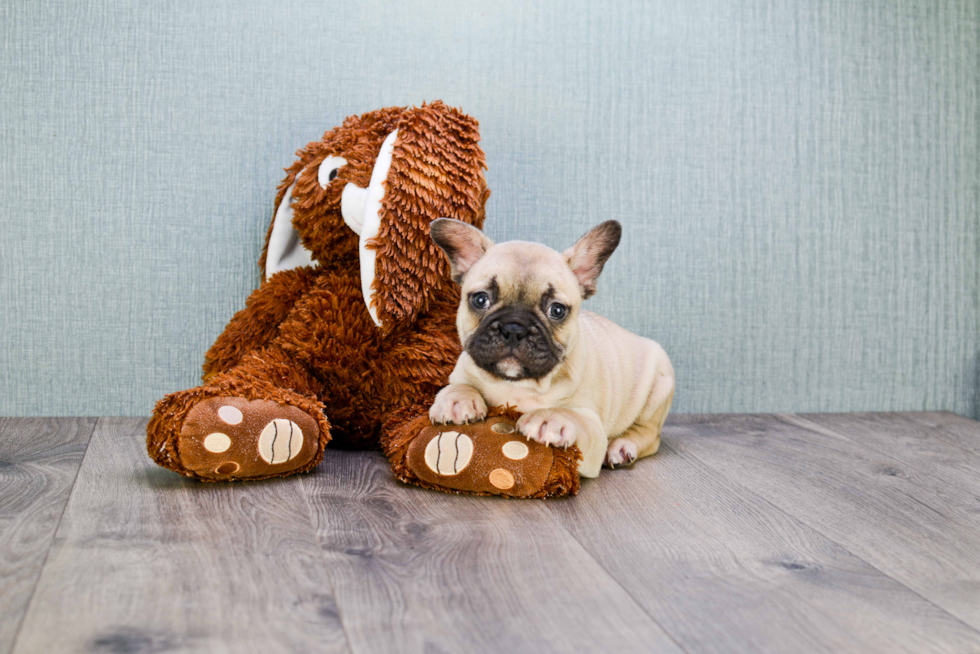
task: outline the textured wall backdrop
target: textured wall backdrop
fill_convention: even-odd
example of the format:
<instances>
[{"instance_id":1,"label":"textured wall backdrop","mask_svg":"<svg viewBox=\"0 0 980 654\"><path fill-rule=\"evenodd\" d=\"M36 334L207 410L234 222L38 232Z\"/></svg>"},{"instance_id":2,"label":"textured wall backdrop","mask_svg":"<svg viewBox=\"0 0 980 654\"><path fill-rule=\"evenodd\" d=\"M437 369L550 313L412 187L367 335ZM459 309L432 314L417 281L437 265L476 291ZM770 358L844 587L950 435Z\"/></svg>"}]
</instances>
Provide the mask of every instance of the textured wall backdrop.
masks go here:
<instances>
[{"instance_id":1,"label":"textured wall backdrop","mask_svg":"<svg viewBox=\"0 0 980 654\"><path fill-rule=\"evenodd\" d=\"M0 4L0 335L0 415L146 415L160 395L196 384L204 351L258 281L256 263L278 181L295 150L354 112L441 98L480 119L492 190L487 230L494 239L528 238L564 248L596 221L617 217L625 226L626 240L607 268L592 308L665 345L678 370L677 412L948 409L977 418L980 407L980 4L975 1L816 0L477 2L297 1L120 3L9 1Z\"/></svg>"}]
</instances>

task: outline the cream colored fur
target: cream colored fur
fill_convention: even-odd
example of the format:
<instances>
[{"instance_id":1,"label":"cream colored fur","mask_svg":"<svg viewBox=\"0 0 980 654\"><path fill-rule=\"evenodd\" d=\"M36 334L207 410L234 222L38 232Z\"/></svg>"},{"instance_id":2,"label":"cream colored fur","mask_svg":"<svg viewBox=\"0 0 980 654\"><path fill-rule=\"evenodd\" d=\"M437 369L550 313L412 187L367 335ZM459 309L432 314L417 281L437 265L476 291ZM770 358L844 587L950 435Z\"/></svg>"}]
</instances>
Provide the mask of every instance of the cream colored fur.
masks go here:
<instances>
[{"instance_id":1,"label":"cream colored fur","mask_svg":"<svg viewBox=\"0 0 980 654\"><path fill-rule=\"evenodd\" d=\"M479 368L465 350L449 379L450 385L439 391L429 416L436 423L461 423L484 418L488 406L512 405L524 414L516 426L527 438L554 446L578 445L584 455L578 472L585 477L597 477L604 462L611 467L628 463L658 451L661 431L673 398L675 373L665 350L657 343L629 332L601 316L581 309L582 298L592 287L605 259L598 263L598 270L590 270L589 234L563 254L542 245L517 241L495 245L475 229L469 237L483 240L450 255L455 273L462 276L462 301L456 320L462 344L479 328L481 316L467 306L468 294L484 289L493 279L499 288L499 303L516 302L518 297L540 297L551 286L555 299L569 307L569 315L551 334L565 352L559 364L541 379L508 380Z\"/></svg>"}]
</instances>

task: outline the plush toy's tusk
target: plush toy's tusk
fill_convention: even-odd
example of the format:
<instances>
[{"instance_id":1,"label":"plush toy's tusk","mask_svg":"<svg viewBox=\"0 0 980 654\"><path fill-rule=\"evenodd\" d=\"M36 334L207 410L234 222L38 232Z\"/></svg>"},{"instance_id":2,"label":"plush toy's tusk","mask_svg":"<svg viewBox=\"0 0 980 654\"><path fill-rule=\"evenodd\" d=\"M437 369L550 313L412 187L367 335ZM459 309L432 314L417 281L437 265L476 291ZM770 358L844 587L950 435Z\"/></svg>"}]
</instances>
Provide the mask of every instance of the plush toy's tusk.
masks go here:
<instances>
[{"instance_id":1,"label":"plush toy's tusk","mask_svg":"<svg viewBox=\"0 0 980 654\"><path fill-rule=\"evenodd\" d=\"M303 266L314 265L312 253L304 247L293 225L292 192L295 186L295 182L287 190L275 214L272 231L268 242L265 278L267 280L277 272Z\"/></svg>"},{"instance_id":2,"label":"plush toy's tusk","mask_svg":"<svg viewBox=\"0 0 980 654\"><path fill-rule=\"evenodd\" d=\"M341 200L341 210L344 221L356 234L360 235L362 228L368 190L349 182L344 188Z\"/></svg>"},{"instance_id":3,"label":"plush toy's tusk","mask_svg":"<svg viewBox=\"0 0 980 654\"><path fill-rule=\"evenodd\" d=\"M391 165L394 145L398 133L396 129L386 137L381 147L373 169L368 189L362 189L351 184L345 187L342 197L342 214L347 225L360 236L359 243L359 255L362 291L364 301L371 317L377 326L381 326L376 307L373 306L376 253L374 249L366 247L369 241L377 237L380 231L380 212L384 191L383 184L387 177Z\"/></svg>"}]
</instances>

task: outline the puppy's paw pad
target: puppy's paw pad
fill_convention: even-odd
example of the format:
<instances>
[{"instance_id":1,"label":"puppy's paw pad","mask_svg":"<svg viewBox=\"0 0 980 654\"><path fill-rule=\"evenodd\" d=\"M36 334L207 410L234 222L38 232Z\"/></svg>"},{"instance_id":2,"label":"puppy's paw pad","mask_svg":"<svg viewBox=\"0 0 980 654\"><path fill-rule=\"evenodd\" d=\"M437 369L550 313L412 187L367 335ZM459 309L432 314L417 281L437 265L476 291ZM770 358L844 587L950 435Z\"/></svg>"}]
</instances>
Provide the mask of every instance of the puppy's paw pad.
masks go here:
<instances>
[{"instance_id":1,"label":"puppy's paw pad","mask_svg":"<svg viewBox=\"0 0 980 654\"><path fill-rule=\"evenodd\" d=\"M436 402L430 409L429 419L435 424L465 424L483 419L486 415L486 409L480 407L475 400L459 400L455 401L451 399Z\"/></svg>"},{"instance_id":2,"label":"puppy's paw pad","mask_svg":"<svg viewBox=\"0 0 980 654\"><path fill-rule=\"evenodd\" d=\"M481 420L487 415L487 404L475 389L467 390L459 390L448 387L438 395L429 412L430 421L435 424L465 424Z\"/></svg>"},{"instance_id":3,"label":"puppy's paw pad","mask_svg":"<svg viewBox=\"0 0 980 654\"><path fill-rule=\"evenodd\" d=\"M618 466L628 466L635 462L638 457L638 452L636 444L629 440L624 438L620 438L613 441L608 447L605 462L606 466L610 468L614 468Z\"/></svg>"}]
</instances>

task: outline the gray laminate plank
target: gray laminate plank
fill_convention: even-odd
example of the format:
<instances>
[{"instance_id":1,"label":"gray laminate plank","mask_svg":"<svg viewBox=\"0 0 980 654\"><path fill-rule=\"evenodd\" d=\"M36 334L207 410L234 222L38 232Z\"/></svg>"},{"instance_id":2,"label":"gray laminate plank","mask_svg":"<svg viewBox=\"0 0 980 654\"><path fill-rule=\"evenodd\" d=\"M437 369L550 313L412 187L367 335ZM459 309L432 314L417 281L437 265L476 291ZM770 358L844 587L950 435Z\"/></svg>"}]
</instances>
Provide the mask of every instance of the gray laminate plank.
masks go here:
<instances>
[{"instance_id":1,"label":"gray laminate plank","mask_svg":"<svg viewBox=\"0 0 980 654\"><path fill-rule=\"evenodd\" d=\"M96 422L96 418L2 418L0 422L0 654L12 651L16 633L31 598Z\"/></svg>"},{"instance_id":2,"label":"gray laminate plank","mask_svg":"<svg viewBox=\"0 0 980 654\"><path fill-rule=\"evenodd\" d=\"M980 422L950 412L944 411L942 412L914 412L898 414L922 425L928 429L930 434L953 443L964 449L980 455Z\"/></svg>"},{"instance_id":3,"label":"gray laminate plank","mask_svg":"<svg viewBox=\"0 0 980 654\"><path fill-rule=\"evenodd\" d=\"M711 469L687 453L671 446L676 429L668 424L663 448L656 457L638 462L630 469L604 471L598 480L588 483L577 500L548 506L575 537L648 612L653 615L688 653L772 652L777 653L808 652L980 652L980 633L784 512Z\"/></svg>"},{"instance_id":4,"label":"gray laminate plank","mask_svg":"<svg viewBox=\"0 0 980 654\"><path fill-rule=\"evenodd\" d=\"M303 479L313 506L345 629L355 652L565 652L630 651L681 652L665 633L552 516L541 501L449 495L394 483L387 461L378 454L335 452L327 456L315 475Z\"/></svg>"},{"instance_id":5,"label":"gray laminate plank","mask_svg":"<svg viewBox=\"0 0 980 654\"><path fill-rule=\"evenodd\" d=\"M348 651L331 589L323 566L308 507L298 478L243 484L204 484L182 478L153 464L145 455L145 419L101 419L94 433L53 545L17 639L14 652L91 652L198 651L205 652Z\"/></svg>"},{"instance_id":6,"label":"gray laminate plank","mask_svg":"<svg viewBox=\"0 0 980 654\"><path fill-rule=\"evenodd\" d=\"M960 514L964 519L975 521L980 517L980 447L970 450L961 446L955 438L948 438L950 430L948 421L943 420L934 426L923 424L908 414L888 413L863 413L859 414L811 414L796 416L782 416L787 421L811 430L828 429L835 434L843 435L858 444L899 460L908 467L894 470L894 474L908 474L912 483L919 483L923 477L942 482L934 488L945 507Z\"/></svg>"},{"instance_id":7,"label":"gray laminate plank","mask_svg":"<svg viewBox=\"0 0 980 654\"><path fill-rule=\"evenodd\" d=\"M678 450L688 452L840 544L890 576L973 627L980 629L980 524L947 507L942 499L943 480L916 473L898 459L858 444L827 429L806 429L791 417L751 415L683 416L670 441Z\"/></svg>"}]
</instances>

